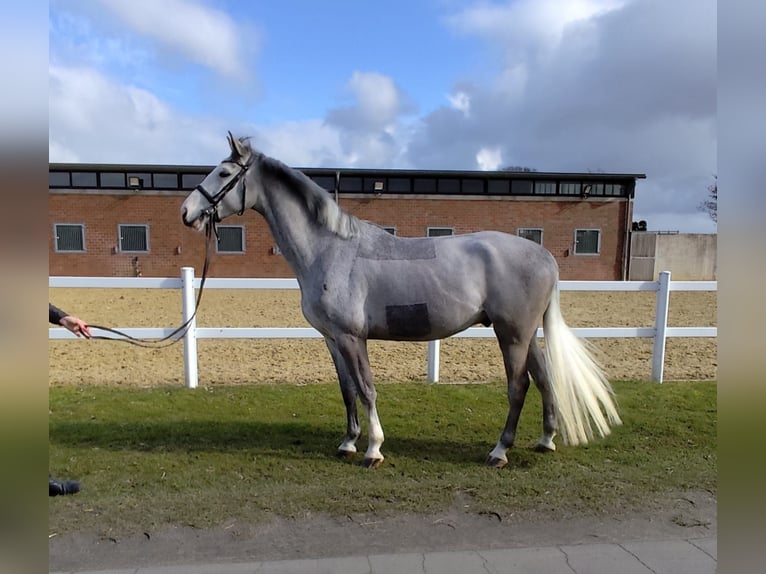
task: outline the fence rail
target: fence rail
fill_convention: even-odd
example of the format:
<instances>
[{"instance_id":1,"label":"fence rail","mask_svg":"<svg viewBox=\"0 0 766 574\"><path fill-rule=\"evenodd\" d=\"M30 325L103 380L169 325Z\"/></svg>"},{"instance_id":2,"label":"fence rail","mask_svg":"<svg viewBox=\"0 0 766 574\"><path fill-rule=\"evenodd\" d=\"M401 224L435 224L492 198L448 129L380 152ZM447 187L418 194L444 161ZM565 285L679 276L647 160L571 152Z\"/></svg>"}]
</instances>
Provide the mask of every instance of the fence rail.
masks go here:
<instances>
[{"instance_id":1,"label":"fence rail","mask_svg":"<svg viewBox=\"0 0 766 574\"><path fill-rule=\"evenodd\" d=\"M191 389L198 386L197 339L238 339L261 338L272 339L295 338L323 338L314 328L233 328L197 327L193 315L196 290L200 288L201 278L194 278L194 268L183 267L179 278L85 277L49 277L49 288L106 288L177 289L181 291L182 322L191 319L190 326L183 340L185 385ZM659 274L659 281L560 281L560 291L613 291L632 292L647 291L656 293L655 327L600 327L572 328L576 336L587 338L652 338L654 342L651 379L661 384L663 377L666 339L672 337L717 337L717 327L669 327L667 323L670 291L717 291L717 281L671 281L671 272L665 270ZM299 289L297 279L208 278L204 289ZM427 356L427 378L429 382L439 382L440 341L429 341ZM118 328L130 336L149 339L158 339L168 336L175 328L127 328ZM495 338L493 328L472 327L453 336L459 338ZM49 328L49 339L76 339L75 335L63 328ZM538 328L537 337L543 337L543 328Z\"/></svg>"}]
</instances>

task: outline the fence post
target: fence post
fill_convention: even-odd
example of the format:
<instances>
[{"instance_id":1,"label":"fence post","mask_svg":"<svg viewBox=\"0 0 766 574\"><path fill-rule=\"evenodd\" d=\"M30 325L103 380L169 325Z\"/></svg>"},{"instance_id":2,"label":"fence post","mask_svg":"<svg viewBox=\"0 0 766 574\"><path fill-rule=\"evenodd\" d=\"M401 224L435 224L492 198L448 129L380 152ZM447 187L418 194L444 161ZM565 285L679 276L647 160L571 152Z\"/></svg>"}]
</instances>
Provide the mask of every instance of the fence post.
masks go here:
<instances>
[{"instance_id":1,"label":"fence post","mask_svg":"<svg viewBox=\"0 0 766 574\"><path fill-rule=\"evenodd\" d=\"M432 383L438 383L439 377L440 344L439 340L428 341L427 366L427 382Z\"/></svg>"},{"instance_id":2,"label":"fence post","mask_svg":"<svg viewBox=\"0 0 766 574\"><path fill-rule=\"evenodd\" d=\"M196 327L196 317L192 318L195 308L194 267L182 267L181 271L182 289L182 319L183 323L191 319L190 323L184 337L183 343L184 347L184 366L185 386L188 388L196 388L198 384L198 369L197 350Z\"/></svg>"},{"instance_id":3,"label":"fence post","mask_svg":"<svg viewBox=\"0 0 766 574\"><path fill-rule=\"evenodd\" d=\"M652 360L652 380L659 383L663 382L666 336L669 302L671 271L660 271L659 278L656 305L655 331Z\"/></svg>"}]
</instances>

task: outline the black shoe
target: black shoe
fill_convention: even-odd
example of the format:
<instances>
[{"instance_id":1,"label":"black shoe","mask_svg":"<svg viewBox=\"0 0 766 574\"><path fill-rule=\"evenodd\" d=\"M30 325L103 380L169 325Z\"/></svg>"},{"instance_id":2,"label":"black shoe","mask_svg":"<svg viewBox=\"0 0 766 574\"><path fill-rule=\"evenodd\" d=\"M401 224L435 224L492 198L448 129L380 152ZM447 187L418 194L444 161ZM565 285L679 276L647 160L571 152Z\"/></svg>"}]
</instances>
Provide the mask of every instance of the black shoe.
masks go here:
<instances>
[{"instance_id":1,"label":"black shoe","mask_svg":"<svg viewBox=\"0 0 766 574\"><path fill-rule=\"evenodd\" d=\"M80 486L79 482L70 480L64 481L58 481L49 477L49 496L51 497L61 495L75 494L80 491Z\"/></svg>"}]
</instances>

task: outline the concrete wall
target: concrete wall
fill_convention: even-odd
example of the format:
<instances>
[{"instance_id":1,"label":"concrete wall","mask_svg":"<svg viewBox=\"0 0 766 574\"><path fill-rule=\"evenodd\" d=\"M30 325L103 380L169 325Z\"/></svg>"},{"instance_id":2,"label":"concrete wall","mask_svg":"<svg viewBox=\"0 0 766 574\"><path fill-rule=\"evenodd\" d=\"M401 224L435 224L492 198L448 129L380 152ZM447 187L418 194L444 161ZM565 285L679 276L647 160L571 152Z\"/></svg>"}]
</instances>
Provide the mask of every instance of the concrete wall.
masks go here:
<instances>
[{"instance_id":1,"label":"concrete wall","mask_svg":"<svg viewBox=\"0 0 766 574\"><path fill-rule=\"evenodd\" d=\"M670 271L674 280L717 280L717 234L660 234L652 232L632 232L631 237L631 260L629 278L633 280L657 280L660 271Z\"/></svg>"}]
</instances>

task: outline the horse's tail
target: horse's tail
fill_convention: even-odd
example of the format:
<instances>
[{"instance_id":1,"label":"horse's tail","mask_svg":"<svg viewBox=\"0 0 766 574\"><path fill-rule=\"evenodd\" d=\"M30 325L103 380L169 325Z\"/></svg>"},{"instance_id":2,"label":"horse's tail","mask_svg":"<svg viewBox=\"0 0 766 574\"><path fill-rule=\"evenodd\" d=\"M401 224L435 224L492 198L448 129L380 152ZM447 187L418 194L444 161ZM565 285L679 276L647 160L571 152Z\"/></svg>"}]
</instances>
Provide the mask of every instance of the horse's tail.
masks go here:
<instances>
[{"instance_id":1,"label":"horse's tail","mask_svg":"<svg viewBox=\"0 0 766 574\"><path fill-rule=\"evenodd\" d=\"M610 426L622 424L615 405L613 390L603 370L593 357L586 342L579 340L565 323L560 310L559 287L557 282L554 287L549 304L543 316L545 347L559 431L565 443L572 445L584 444L594 437L593 425L601 437L610 433Z\"/></svg>"}]
</instances>

